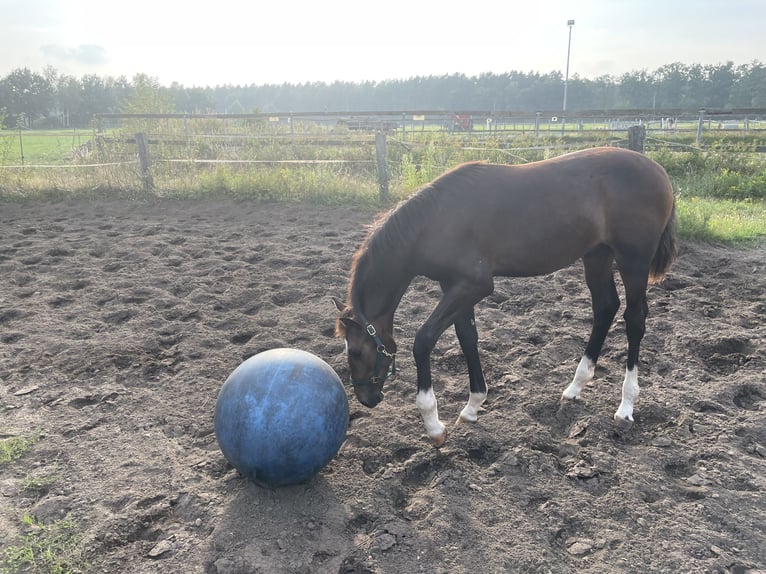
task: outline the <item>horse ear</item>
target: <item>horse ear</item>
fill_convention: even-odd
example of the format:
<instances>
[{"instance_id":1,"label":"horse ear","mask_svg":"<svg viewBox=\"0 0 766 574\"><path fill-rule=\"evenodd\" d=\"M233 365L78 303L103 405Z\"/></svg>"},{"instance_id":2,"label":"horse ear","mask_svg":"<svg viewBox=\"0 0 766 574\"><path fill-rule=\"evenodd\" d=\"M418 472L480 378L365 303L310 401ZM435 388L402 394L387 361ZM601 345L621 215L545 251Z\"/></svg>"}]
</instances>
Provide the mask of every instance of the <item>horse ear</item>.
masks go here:
<instances>
[{"instance_id":1,"label":"horse ear","mask_svg":"<svg viewBox=\"0 0 766 574\"><path fill-rule=\"evenodd\" d=\"M357 327L361 329L361 325L352 319L352 309L346 305L339 299L335 297L331 297L331 300L337 311L341 314L337 321L335 332L336 336L345 336L348 330L352 330Z\"/></svg>"},{"instance_id":2,"label":"horse ear","mask_svg":"<svg viewBox=\"0 0 766 574\"><path fill-rule=\"evenodd\" d=\"M355 335L358 333L365 333L364 328L350 317L340 317L338 320L338 326L343 325L343 330L335 334L341 335L347 338L352 334Z\"/></svg>"},{"instance_id":3,"label":"horse ear","mask_svg":"<svg viewBox=\"0 0 766 574\"><path fill-rule=\"evenodd\" d=\"M347 338L349 333L362 332L363 328L361 325L351 318L346 316L340 316L336 324L336 336Z\"/></svg>"},{"instance_id":4,"label":"horse ear","mask_svg":"<svg viewBox=\"0 0 766 574\"><path fill-rule=\"evenodd\" d=\"M331 300L335 307L338 312L344 317L350 317L351 313L351 309L347 306L338 298L333 296Z\"/></svg>"}]
</instances>

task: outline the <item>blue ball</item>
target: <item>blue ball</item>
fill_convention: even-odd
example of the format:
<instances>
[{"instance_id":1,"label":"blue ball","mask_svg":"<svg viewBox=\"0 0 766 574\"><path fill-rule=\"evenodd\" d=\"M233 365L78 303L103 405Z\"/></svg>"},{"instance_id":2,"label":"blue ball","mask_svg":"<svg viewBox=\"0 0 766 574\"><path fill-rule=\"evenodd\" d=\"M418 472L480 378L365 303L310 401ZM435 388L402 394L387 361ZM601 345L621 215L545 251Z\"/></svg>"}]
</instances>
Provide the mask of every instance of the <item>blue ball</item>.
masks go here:
<instances>
[{"instance_id":1,"label":"blue ball","mask_svg":"<svg viewBox=\"0 0 766 574\"><path fill-rule=\"evenodd\" d=\"M337 453L346 436L349 416L348 400L341 381L333 369L319 357L302 350L283 348L262 352L247 359L232 372L222 387L216 402L215 417L215 433L220 448L227 460L241 473L261 485L272 487L295 484L307 481L322 469Z\"/></svg>"}]
</instances>

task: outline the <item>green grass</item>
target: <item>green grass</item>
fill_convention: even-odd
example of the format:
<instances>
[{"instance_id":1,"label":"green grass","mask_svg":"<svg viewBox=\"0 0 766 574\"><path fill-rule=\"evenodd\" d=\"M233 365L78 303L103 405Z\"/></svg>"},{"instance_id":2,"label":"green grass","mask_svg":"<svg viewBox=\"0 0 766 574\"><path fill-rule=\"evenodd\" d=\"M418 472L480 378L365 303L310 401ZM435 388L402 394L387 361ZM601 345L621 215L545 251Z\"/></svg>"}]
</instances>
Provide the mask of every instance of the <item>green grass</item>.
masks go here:
<instances>
[{"instance_id":1,"label":"green grass","mask_svg":"<svg viewBox=\"0 0 766 574\"><path fill-rule=\"evenodd\" d=\"M0 165L22 165L22 152L24 165L62 165L72 163L73 151L93 138L93 130L21 130L0 130Z\"/></svg>"},{"instance_id":2,"label":"green grass","mask_svg":"<svg viewBox=\"0 0 766 574\"><path fill-rule=\"evenodd\" d=\"M0 563L0 574L15 574L23 572L29 574L75 574L80 571L77 566L77 545L79 538L74 521L70 517L48 524L38 523L31 515L24 515L22 520L24 532L15 543L5 548Z\"/></svg>"},{"instance_id":3,"label":"green grass","mask_svg":"<svg viewBox=\"0 0 766 574\"><path fill-rule=\"evenodd\" d=\"M82 571L77 566L80 562L77 549L79 538L75 523L71 517L49 523L40 523L32 515L26 514L21 519L22 534L14 541L3 538L4 547L0 556L0 574L75 574ZM40 438L40 431L26 436L10 436L0 440L0 464L9 464L22 458ZM47 475L29 475L19 483L20 492L37 499L45 495L56 479Z\"/></svg>"},{"instance_id":4,"label":"green grass","mask_svg":"<svg viewBox=\"0 0 766 574\"><path fill-rule=\"evenodd\" d=\"M186 169L166 178L161 189L155 190L157 195L182 199L210 197L227 197L260 202L306 202L325 205L346 205L373 206L379 202L379 195L375 181L342 172L331 166L297 166L254 169L231 166L222 166L213 171Z\"/></svg>"},{"instance_id":5,"label":"green grass","mask_svg":"<svg viewBox=\"0 0 766 574\"><path fill-rule=\"evenodd\" d=\"M19 484L20 491L26 495L36 500L41 498L49 492L50 488L56 481L56 477L48 475L27 475Z\"/></svg>"},{"instance_id":6,"label":"green grass","mask_svg":"<svg viewBox=\"0 0 766 574\"><path fill-rule=\"evenodd\" d=\"M28 436L11 436L0 440L0 464L6 464L14 461L22 457L39 439L40 433L38 432Z\"/></svg>"},{"instance_id":7,"label":"green grass","mask_svg":"<svg viewBox=\"0 0 766 574\"><path fill-rule=\"evenodd\" d=\"M762 201L735 201L693 197L688 198L678 197L677 208L679 235L685 239L710 242L735 243L753 243L766 237L766 203Z\"/></svg>"},{"instance_id":8,"label":"green grass","mask_svg":"<svg viewBox=\"0 0 766 574\"><path fill-rule=\"evenodd\" d=\"M655 158L663 164L671 175L677 195L677 210L681 238L701 241L750 244L766 237L766 162L761 155L747 154L705 154L694 152L689 154L664 154Z\"/></svg>"}]
</instances>

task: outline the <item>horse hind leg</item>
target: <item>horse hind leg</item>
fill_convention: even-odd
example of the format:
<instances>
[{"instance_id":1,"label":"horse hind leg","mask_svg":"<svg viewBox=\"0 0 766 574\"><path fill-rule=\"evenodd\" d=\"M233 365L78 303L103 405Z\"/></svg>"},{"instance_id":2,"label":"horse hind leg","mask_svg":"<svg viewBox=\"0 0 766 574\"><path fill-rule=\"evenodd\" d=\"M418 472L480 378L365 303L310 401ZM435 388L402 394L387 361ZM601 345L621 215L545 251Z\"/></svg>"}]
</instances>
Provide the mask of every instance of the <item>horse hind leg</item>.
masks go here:
<instances>
[{"instance_id":1,"label":"horse hind leg","mask_svg":"<svg viewBox=\"0 0 766 574\"><path fill-rule=\"evenodd\" d=\"M614 259L611 250L605 246L599 246L583 257L586 282L590 291L592 300L593 322L591 333L583 356L577 368L572 381L562 394L563 399L573 400L578 398L584 386L593 379L595 372L595 367L601 352L602 347L620 304L612 269Z\"/></svg>"},{"instance_id":2,"label":"horse hind leg","mask_svg":"<svg viewBox=\"0 0 766 574\"><path fill-rule=\"evenodd\" d=\"M470 395L468 403L462 410L456 422L458 424L465 422L476 422L478 418L478 413L487 396L487 388L482 369L478 349L478 335L475 322L474 308L472 307L468 312L458 317L453 325L468 367L470 386Z\"/></svg>"},{"instance_id":3,"label":"horse hind leg","mask_svg":"<svg viewBox=\"0 0 766 574\"><path fill-rule=\"evenodd\" d=\"M646 296L646 291L648 280L648 269L642 269L620 270L626 293L626 309L623 316L625 320L626 333L628 341L628 352L625 376L622 389L622 400L614 416L615 424L621 428L629 428L634 423L633 414L634 404L639 394L638 373L639 348L645 332L645 324L648 313L648 306Z\"/></svg>"}]
</instances>

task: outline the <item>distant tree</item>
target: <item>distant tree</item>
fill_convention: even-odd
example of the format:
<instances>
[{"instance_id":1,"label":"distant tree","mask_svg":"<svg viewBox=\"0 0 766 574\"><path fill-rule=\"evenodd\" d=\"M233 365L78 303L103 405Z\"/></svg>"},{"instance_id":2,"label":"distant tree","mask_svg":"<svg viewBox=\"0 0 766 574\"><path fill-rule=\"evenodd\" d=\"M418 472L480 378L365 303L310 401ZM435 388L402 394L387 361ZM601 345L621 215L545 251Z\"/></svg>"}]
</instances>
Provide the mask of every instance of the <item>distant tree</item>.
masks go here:
<instances>
[{"instance_id":1,"label":"distant tree","mask_svg":"<svg viewBox=\"0 0 766 574\"><path fill-rule=\"evenodd\" d=\"M766 65L758 61L755 61L749 64L737 67L738 77L733 86L731 99L732 107L751 108L761 108L766 107Z\"/></svg>"},{"instance_id":2,"label":"distant tree","mask_svg":"<svg viewBox=\"0 0 766 574\"><path fill-rule=\"evenodd\" d=\"M618 88L619 96L615 107L620 107L638 109L655 108L656 104L657 86L654 77L644 69L625 73L618 80Z\"/></svg>"},{"instance_id":3,"label":"distant tree","mask_svg":"<svg viewBox=\"0 0 766 574\"><path fill-rule=\"evenodd\" d=\"M82 121L87 113L84 107L83 92L82 84L77 78L70 76L62 76L57 79L55 87L57 105L62 125L82 125L86 122Z\"/></svg>"},{"instance_id":4,"label":"distant tree","mask_svg":"<svg viewBox=\"0 0 766 574\"><path fill-rule=\"evenodd\" d=\"M126 101L130 98L133 93L133 87L129 80L124 76L120 76L116 78L110 77L106 79L105 84L111 95L111 108L106 111L113 112L119 112Z\"/></svg>"},{"instance_id":5,"label":"distant tree","mask_svg":"<svg viewBox=\"0 0 766 574\"><path fill-rule=\"evenodd\" d=\"M547 73L515 71L477 75L449 74L370 82L310 82L298 84L226 85L187 88L176 83L164 88L156 78L140 73L132 79L86 75L80 78L60 74L49 65L39 74L21 67L0 80L0 109L5 108L5 116L0 119L0 125L14 127L18 124L39 125L47 118L58 123L85 126L91 122L94 114L115 112L134 113L208 112L237 113L258 109L268 113L332 111L463 110L504 110L530 112L560 110L563 102L563 75L556 71ZM640 109L755 108L766 107L766 66L758 60L744 65L735 65L731 62L715 65L671 63L652 71L634 70L618 77L604 76L593 79L583 78L575 73L568 81L567 112L588 109Z\"/></svg>"},{"instance_id":6,"label":"distant tree","mask_svg":"<svg viewBox=\"0 0 766 574\"><path fill-rule=\"evenodd\" d=\"M655 81L657 88L657 95L656 104L658 108L683 108L686 98L686 94L688 86L688 71L687 66L679 62L661 66L655 73Z\"/></svg>"},{"instance_id":7,"label":"distant tree","mask_svg":"<svg viewBox=\"0 0 766 574\"><path fill-rule=\"evenodd\" d=\"M617 107L619 99L619 87L614 79L608 75L598 77L594 79L580 78L576 73L569 81L567 101L567 110L597 109L611 109Z\"/></svg>"},{"instance_id":8,"label":"distant tree","mask_svg":"<svg viewBox=\"0 0 766 574\"><path fill-rule=\"evenodd\" d=\"M170 87L168 91L173 100L173 105L176 111L188 113L202 113L209 112L215 109L215 103L210 93L203 88L194 87L192 88L187 88L175 82Z\"/></svg>"},{"instance_id":9,"label":"distant tree","mask_svg":"<svg viewBox=\"0 0 766 574\"><path fill-rule=\"evenodd\" d=\"M123 113L171 113L175 112L175 108L174 99L170 90L161 86L158 79L144 74L137 74L133 79L133 93L124 103L121 107Z\"/></svg>"},{"instance_id":10,"label":"distant tree","mask_svg":"<svg viewBox=\"0 0 766 574\"><path fill-rule=\"evenodd\" d=\"M8 112L8 102L11 100L10 87L5 77L0 80L0 129L11 127L11 123L7 122Z\"/></svg>"},{"instance_id":11,"label":"distant tree","mask_svg":"<svg viewBox=\"0 0 766 574\"><path fill-rule=\"evenodd\" d=\"M49 81L43 75L33 72L27 68L20 68L13 71L0 81L0 101L7 111L4 125L9 128L28 122L30 127L35 121L48 116L54 104L53 89Z\"/></svg>"},{"instance_id":12,"label":"distant tree","mask_svg":"<svg viewBox=\"0 0 766 574\"><path fill-rule=\"evenodd\" d=\"M733 62L729 61L724 64L714 65L709 65L705 69L709 84L705 105L709 107L721 109L731 106L732 90L735 84L737 75Z\"/></svg>"},{"instance_id":13,"label":"distant tree","mask_svg":"<svg viewBox=\"0 0 766 574\"><path fill-rule=\"evenodd\" d=\"M86 115L83 119L91 120L94 114L101 113L107 113L117 111L117 101L116 92L108 81L96 75L86 75L82 77L81 88L81 94L83 109Z\"/></svg>"}]
</instances>

